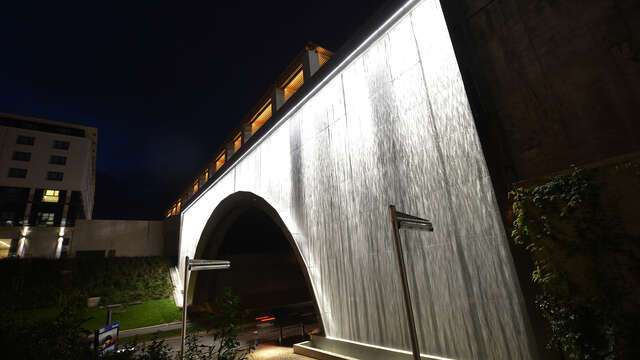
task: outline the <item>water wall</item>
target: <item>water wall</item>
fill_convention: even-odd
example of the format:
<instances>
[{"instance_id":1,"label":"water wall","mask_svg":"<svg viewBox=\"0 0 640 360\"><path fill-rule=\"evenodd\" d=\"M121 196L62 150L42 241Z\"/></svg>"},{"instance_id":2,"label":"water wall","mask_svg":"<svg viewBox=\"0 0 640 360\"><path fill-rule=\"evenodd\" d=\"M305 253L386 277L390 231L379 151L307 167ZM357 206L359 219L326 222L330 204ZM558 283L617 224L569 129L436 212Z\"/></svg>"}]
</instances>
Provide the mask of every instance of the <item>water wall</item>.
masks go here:
<instances>
[{"instance_id":1,"label":"water wall","mask_svg":"<svg viewBox=\"0 0 640 360\"><path fill-rule=\"evenodd\" d=\"M263 138L182 212L180 270L185 255L193 256L203 228L219 202L236 191L249 191L263 198L277 211L292 235L308 269L327 337L408 351L410 346L388 215L388 204L396 205L398 210L434 220L435 233L402 232L421 353L456 359L531 359L534 349L515 272L491 182L439 2L435 0L411 2L350 57L304 98L287 114Z\"/></svg>"}]
</instances>

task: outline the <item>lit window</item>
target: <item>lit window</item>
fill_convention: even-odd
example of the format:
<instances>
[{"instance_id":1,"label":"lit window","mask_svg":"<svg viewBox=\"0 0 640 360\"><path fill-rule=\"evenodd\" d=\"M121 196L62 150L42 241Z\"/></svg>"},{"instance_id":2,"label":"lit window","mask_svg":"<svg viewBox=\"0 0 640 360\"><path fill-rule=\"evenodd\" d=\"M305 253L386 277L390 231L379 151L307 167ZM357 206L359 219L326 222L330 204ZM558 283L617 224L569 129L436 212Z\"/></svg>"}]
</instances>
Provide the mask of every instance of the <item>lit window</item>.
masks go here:
<instances>
[{"instance_id":1,"label":"lit window","mask_svg":"<svg viewBox=\"0 0 640 360\"><path fill-rule=\"evenodd\" d=\"M37 216L38 224L39 225L52 225L54 224L55 214L53 213L38 213L38 218Z\"/></svg>"},{"instance_id":2,"label":"lit window","mask_svg":"<svg viewBox=\"0 0 640 360\"><path fill-rule=\"evenodd\" d=\"M47 202L56 203L59 201L59 190L45 190L42 199L43 202Z\"/></svg>"},{"instance_id":3,"label":"lit window","mask_svg":"<svg viewBox=\"0 0 640 360\"><path fill-rule=\"evenodd\" d=\"M166 216L166 218L168 218L172 215L172 211L169 211Z\"/></svg>"},{"instance_id":4,"label":"lit window","mask_svg":"<svg viewBox=\"0 0 640 360\"><path fill-rule=\"evenodd\" d=\"M209 178L209 171L210 170L206 169L204 171L204 182L207 182Z\"/></svg>"},{"instance_id":5,"label":"lit window","mask_svg":"<svg viewBox=\"0 0 640 360\"><path fill-rule=\"evenodd\" d=\"M238 150L239 150L242 145L242 134L241 132L237 134L233 141L233 148L235 154Z\"/></svg>"},{"instance_id":6,"label":"lit window","mask_svg":"<svg viewBox=\"0 0 640 360\"><path fill-rule=\"evenodd\" d=\"M216 171L220 169L224 164L226 160L226 156L224 152L224 151L217 157L216 162Z\"/></svg>"},{"instance_id":7,"label":"lit window","mask_svg":"<svg viewBox=\"0 0 640 360\"><path fill-rule=\"evenodd\" d=\"M13 239L7 238L2 238L4 239L0 239L0 259L5 258L9 256L9 250L10 250Z\"/></svg>"},{"instance_id":8,"label":"lit window","mask_svg":"<svg viewBox=\"0 0 640 360\"><path fill-rule=\"evenodd\" d=\"M298 91L303 84L304 83L304 79L302 65L300 65L296 70L283 85L285 101L287 101L294 93Z\"/></svg>"},{"instance_id":9,"label":"lit window","mask_svg":"<svg viewBox=\"0 0 640 360\"><path fill-rule=\"evenodd\" d=\"M193 185L193 192L194 194L197 193L199 186L199 184L197 180L196 180Z\"/></svg>"},{"instance_id":10,"label":"lit window","mask_svg":"<svg viewBox=\"0 0 640 360\"><path fill-rule=\"evenodd\" d=\"M251 131L252 135L256 133L257 130L263 126L265 122L271 118L272 114L272 106L269 100L260 110L252 120L251 123Z\"/></svg>"},{"instance_id":11,"label":"lit window","mask_svg":"<svg viewBox=\"0 0 640 360\"><path fill-rule=\"evenodd\" d=\"M178 201L176 208L176 213L179 213L181 210L181 201Z\"/></svg>"},{"instance_id":12,"label":"lit window","mask_svg":"<svg viewBox=\"0 0 640 360\"><path fill-rule=\"evenodd\" d=\"M317 51L318 57L319 65L322 66L331 58L331 52L319 46L314 49Z\"/></svg>"}]
</instances>

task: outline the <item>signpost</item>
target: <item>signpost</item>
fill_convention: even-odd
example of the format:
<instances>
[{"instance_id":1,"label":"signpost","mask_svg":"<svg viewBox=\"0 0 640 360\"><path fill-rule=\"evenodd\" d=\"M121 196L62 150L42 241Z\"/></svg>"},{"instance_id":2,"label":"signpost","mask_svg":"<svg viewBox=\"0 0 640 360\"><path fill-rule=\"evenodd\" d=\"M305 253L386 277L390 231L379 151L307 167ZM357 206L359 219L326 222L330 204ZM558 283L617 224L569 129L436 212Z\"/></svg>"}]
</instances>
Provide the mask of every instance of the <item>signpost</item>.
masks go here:
<instances>
[{"instance_id":1,"label":"signpost","mask_svg":"<svg viewBox=\"0 0 640 360\"><path fill-rule=\"evenodd\" d=\"M229 269L231 265L230 261L220 260L212 260L190 259L187 255L185 258L184 280L183 299L182 319L181 336L181 346L180 355L183 360L184 358L184 350L186 335L187 307L187 298L188 284L191 271L216 270L221 269Z\"/></svg>"},{"instance_id":2,"label":"signpost","mask_svg":"<svg viewBox=\"0 0 640 360\"><path fill-rule=\"evenodd\" d=\"M395 248L400 274L403 292L404 301L410 336L413 356L414 360L421 360L420 354L418 340L409 291L402 245L399 230L403 228L416 230L433 232L433 227L431 221L396 211L395 206L390 204L389 209L391 222L393 230Z\"/></svg>"},{"instance_id":3,"label":"signpost","mask_svg":"<svg viewBox=\"0 0 640 360\"><path fill-rule=\"evenodd\" d=\"M119 333L119 329L120 323L118 322L107 324L107 325L96 330L94 336L94 347L99 353L104 354L110 351L114 351L116 347Z\"/></svg>"}]
</instances>

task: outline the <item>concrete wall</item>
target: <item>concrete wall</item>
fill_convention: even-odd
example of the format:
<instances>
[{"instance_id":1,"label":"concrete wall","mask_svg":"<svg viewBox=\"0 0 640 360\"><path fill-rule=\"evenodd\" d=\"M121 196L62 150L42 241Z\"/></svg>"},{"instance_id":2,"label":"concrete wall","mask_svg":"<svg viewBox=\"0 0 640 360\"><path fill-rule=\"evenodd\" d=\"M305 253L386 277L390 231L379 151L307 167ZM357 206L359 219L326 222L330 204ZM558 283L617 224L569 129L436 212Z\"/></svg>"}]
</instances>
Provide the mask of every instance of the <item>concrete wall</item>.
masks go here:
<instances>
[{"instance_id":1,"label":"concrete wall","mask_svg":"<svg viewBox=\"0 0 640 360\"><path fill-rule=\"evenodd\" d=\"M640 150L640 127L638 101L640 95L640 2L629 0L572 0L550 1L510 0L441 0L457 57L469 96L498 201L504 213L510 209L507 194L514 183L566 170L572 165L584 165ZM534 327L542 344L548 337L548 322L540 317L534 300L536 290L531 285L530 276L532 265L528 254L519 247L512 250L514 256ZM543 358L554 356L543 349Z\"/></svg>"},{"instance_id":2,"label":"concrete wall","mask_svg":"<svg viewBox=\"0 0 640 360\"><path fill-rule=\"evenodd\" d=\"M566 1L492 0L456 0L442 2L464 78L470 92L480 134L494 179L501 182L498 196L503 198L509 184L566 169L572 164L584 164L640 150L640 127L638 103L640 96L640 13L640 2L629 0Z\"/></svg>"},{"instance_id":3,"label":"concrete wall","mask_svg":"<svg viewBox=\"0 0 640 360\"><path fill-rule=\"evenodd\" d=\"M77 251L84 251L105 250L105 252L115 249L115 256L159 256L163 255L164 244L163 227L163 221L108 220L78 220L74 229L73 237L70 249L70 255L74 257Z\"/></svg>"},{"instance_id":4,"label":"concrete wall","mask_svg":"<svg viewBox=\"0 0 640 360\"><path fill-rule=\"evenodd\" d=\"M23 256L26 257L49 258L56 258L57 250L61 252L68 249L58 241L60 232L60 228L56 227L29 227L25 241ZM19 241L22 237L23 227L0 227L0 238L4 242L9 244L13 241ZM73 228L65 228L64 238L73 238Z\"/></svg>"}]
</instances>

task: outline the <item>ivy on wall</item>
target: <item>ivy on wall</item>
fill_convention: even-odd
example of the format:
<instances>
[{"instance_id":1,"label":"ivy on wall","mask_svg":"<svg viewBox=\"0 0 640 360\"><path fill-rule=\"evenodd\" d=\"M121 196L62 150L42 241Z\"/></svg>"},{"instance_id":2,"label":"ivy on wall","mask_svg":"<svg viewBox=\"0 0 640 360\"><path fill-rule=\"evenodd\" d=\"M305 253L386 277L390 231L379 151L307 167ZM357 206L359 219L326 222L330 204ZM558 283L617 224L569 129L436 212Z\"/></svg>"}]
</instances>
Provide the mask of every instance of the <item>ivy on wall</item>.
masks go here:
<instances>
[{"instance_id":1,"label":"ivy on wall","mask_svg":"<svg viewBox=\"0 0 640 360\"><path fill-rule=\"evenodd\" d=\"M527 250L534 265L530 276L540 292L535 301L543 317L548 322L551 332L547 347L558 349L569 359L607 359L640 358L637 342L640 329L639 285L640 230L635 222L640 201L640 166L634 163L625 163L604 168L585 170L574 167L568 174L554 177L536 185L520 187L510 192L509 196L513 203L513 219L512 240Z\"/></svg>"}]
</instances>

